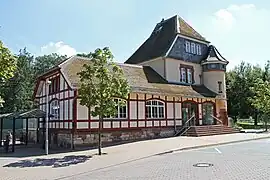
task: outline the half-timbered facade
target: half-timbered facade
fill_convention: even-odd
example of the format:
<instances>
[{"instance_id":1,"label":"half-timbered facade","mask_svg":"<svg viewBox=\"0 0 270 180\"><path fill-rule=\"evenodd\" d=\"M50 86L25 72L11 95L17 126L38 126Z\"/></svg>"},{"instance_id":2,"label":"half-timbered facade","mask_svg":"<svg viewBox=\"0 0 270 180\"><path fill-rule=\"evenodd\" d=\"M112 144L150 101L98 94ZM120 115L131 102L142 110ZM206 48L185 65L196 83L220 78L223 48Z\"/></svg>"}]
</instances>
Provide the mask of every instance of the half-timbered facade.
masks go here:
<instances>
[{"instance_id":1,"label":"half-timbered facade","mask_svg":"<svg viewBox=\"0 0 270 180\"><path fill-rule=\"evenodd\" d=\"M171 136L172 136L192 119L193 126L203 126L219 124L228 125L226 96L225 79L225 72L228 61L220 55L217 49L191 27L179 16L174 16L157 24L154 30L150 36L124 64L118 64L122 69L132 90L126 101L126 106L121 107L117 107L117 114L113 117L108 117L103 120L102 124L103 142L109 142ZM39 77L35 91L35 99L41 110L46 111L46 94L48 94L49 113L55 116L49 120L51 144L56 144L61 146L65 146L71 144L95 144L97 140L97 131L99 127L98 117L89 116L88 109L84 106L80 105L80 99L78 98L79 78L77 73L81 71L83 64L91 63L91 59L76 56L72 56L46 73ZM40 127L44 127L44 122L40 122Z\"/></svg>"}]
</instances>

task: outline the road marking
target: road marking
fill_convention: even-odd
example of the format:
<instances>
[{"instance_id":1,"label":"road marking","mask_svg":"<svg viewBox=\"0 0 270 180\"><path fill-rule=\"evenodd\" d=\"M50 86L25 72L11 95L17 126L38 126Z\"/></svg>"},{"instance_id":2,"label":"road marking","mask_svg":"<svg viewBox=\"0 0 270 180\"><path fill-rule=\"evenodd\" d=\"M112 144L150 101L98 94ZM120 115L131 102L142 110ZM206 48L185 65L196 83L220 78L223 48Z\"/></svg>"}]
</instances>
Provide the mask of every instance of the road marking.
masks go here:
<instances>
[{"instance_id":1,"label":"road marking","mask_svg":"<svg viewBox=\"0 0 270 180\"><path fill-rule=\"evenodd\" d=\"M217 148L214 149L220 154L223 153Z\"/></svg>"}]
</instances>

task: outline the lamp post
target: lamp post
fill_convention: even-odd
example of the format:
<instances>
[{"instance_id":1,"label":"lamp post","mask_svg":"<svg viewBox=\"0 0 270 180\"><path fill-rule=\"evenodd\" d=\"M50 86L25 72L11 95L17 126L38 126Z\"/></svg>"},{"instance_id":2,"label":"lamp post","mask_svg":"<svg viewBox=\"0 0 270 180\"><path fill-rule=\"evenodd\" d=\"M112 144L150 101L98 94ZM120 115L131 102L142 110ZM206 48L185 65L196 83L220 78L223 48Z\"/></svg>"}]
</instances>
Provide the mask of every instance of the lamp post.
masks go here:
<instances>
[{"instance_id":1,"label":"lamp post","mask_svg":"<svg viewBox=\"0 0 270 180\"><path fill-rule=\"evenodd\" d=\"M49 145L48 134L48 130L49 114L49 86L51 83L51 81L47 80L46 81L45 85L46 87L46 119L45 123L46 125L45 140L45 147L46 155L50 154L49 153Z\"/></svg>"}]
</instances>

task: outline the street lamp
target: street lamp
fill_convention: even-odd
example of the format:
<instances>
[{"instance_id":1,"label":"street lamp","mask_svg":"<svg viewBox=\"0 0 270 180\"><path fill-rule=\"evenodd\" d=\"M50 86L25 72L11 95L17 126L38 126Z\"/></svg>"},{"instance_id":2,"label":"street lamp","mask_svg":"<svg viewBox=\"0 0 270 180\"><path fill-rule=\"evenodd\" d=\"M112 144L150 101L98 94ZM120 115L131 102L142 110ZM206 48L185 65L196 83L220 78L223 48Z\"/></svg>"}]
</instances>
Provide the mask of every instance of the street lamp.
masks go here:
<instances>
[{"instance_id":1,"label":"street lamp","mask_svg":"<svg viewBox=\"0 0 270 180\"><path fill-rule=\"evenodd\" d=\"M48 134L48 130L49 114L49 85L52 83L50 82L52 81L46 80L45 87L46 85L46 120L45 124L46 122L46 126L45 141L45 145L46 155L50 154L49 153L49 147Z\"/></svg>"}]
</instances>

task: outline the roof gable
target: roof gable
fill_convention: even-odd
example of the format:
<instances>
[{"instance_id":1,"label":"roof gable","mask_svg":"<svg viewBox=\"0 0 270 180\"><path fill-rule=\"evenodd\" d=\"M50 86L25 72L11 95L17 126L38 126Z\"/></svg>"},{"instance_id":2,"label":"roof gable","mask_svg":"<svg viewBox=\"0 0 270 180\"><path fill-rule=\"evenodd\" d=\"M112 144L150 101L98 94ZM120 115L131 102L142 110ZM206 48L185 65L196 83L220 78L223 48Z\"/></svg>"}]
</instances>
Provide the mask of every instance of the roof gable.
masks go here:
<instances>
[{"instance_id":1,"label":"roof gable","mask_svg":"<svg viewBox=\"0 0 270 180\"><path fill-rule=\"evenodd\" d=\"M146 61L156 58L160 57L165 56L172 45L178 33L179 34L192 38L209 43L205 38L196 31L187 23L181 18L177 15L165 20L164 19L156 25L153 31L150 36L131 56L125 63L130 64L139 64Z\"/></svg>"},{"instance_id":2,"label":"roof gable","mask_svg":"<svg viewBox=\"0 0 270 180\"><path fill-rule=\"evenodd\" d=\"M177 20L179 23L177 28L179 29L179 33L183 35L188 36L192 38L197 39L204 41L206 41L206 39L200 34L195 30L185 21L181 18L182 17L177 16Z\"/></svg>"}]
</instances>

